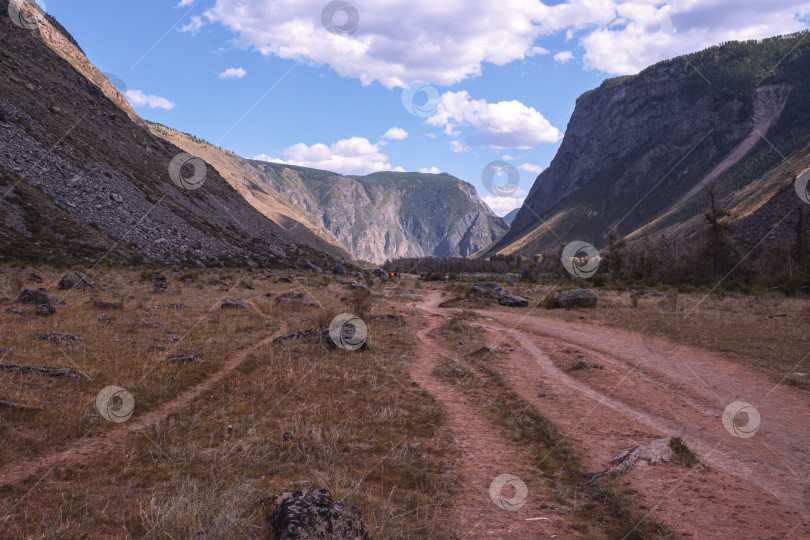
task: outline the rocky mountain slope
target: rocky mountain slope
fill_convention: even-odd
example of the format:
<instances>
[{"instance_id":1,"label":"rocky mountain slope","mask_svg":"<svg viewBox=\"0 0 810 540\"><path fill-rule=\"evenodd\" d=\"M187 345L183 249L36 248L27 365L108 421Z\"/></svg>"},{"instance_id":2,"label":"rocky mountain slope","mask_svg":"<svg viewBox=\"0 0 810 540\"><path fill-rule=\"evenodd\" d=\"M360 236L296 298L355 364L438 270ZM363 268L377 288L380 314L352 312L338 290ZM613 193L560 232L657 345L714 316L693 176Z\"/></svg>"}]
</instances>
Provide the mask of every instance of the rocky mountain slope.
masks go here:
<instances>
[{"instance_id":1,"label":"rocky mountain slope","mask_svg":"<svg viewBox=\"0 0 810 540\"><path fill-rule=\"evenodd\" d=\"M534 253L552 250L559 244L581 239L603 248L611 229L631 238L668 230L693 231L706 207L706 190L711 184L734 220L749 217L774 197L787 195L790 203L799 202L788 190L810 137L810 41L806 32L757 42L732 42L651 66L635 76L612 79L579 98L559 151L549 167L540 174L507 234L481 254L486 256L498 253ZM773 175L785 158L796 166ZM760 237L767 231L766 219L760 231L750 233ZM756 193L755 201L746 196Z\"/></svg>"},{"instance_id":2,"label":"rocky mountain slope","mask_svg":"<svg viewBox=\"0 0 810 540\"><path fill-rule=\"evenodd\" d=\"M356 258L379 263L391 258L431 256L469 256L489 245L507 230L507 224L492 212L478 196L473 186L448 174L381 172L363 176L344 176L331 172L252 160L252 165L259 170L267 184L283 194L318 218L320 224L339 240Z\"/></svg>"},{"instance_id":3,"label":"rocky mountain slope","mask_svg":"<svg viewBox=\"0 0 810 540\"><path fill-rule=\"evenodd\" d=\"M32 10L33 3L15 1L31 24L28 29L11 22L8 0L0 0L0 74L0 257L22 261L75 262L124 261L142 258L162 262L194 265L247 264L289 265L308 260L325 265L335 258L323 252L331 250L336 257L343 252L308 231L290 233L258 211L211 166L175 160L184 150L153 135L112 84L88 61L73 39L43 14ZM185 181L193 178L200 182L193 186ZM175 180L169 171L173 162Z\"/></svg>"},{"instance_id":4,"label":"rocky mountain slope","mask_svg":"<svg viewBox=\"0 0 810 540\"><path fill-rule=\"evenodd\" d=\"M504 221L506 221L508 225L512 224L520 209L521 208L516 208L504 216L503 217Z\"/></svg>"}]
</instances>

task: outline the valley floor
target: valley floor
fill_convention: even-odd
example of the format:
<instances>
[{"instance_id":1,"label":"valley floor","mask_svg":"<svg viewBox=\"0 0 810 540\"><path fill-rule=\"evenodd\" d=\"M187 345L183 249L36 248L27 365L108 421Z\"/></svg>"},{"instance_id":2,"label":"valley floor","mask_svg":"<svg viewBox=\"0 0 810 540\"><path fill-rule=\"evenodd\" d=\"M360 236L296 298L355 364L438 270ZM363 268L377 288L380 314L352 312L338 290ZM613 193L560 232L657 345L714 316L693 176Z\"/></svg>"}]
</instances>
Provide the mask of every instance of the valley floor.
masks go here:
<instances>
[{"instance_id":1,"label":"valley floor","mask_svg":"<svg viewBox=\"0 0 810 540\"><path fill-rule=\"evenodd\" d=\"M56 270L1 270L0 364L64 366L90 372L90 379L55 378L13 370L0 370L0 400L31 408L0 408L0 538L265 538L269 496L291 490L323 487L361 511L372 538L641 538L658 536L704 538L798 538L810 536L810 394L806 376L810 337L805 334L810 313L807 302L776 297L652 297L631 308L627 293L602 292L599 307L589 310L510 309L495 305L438 306L460 290L456 285L423 284L412 279L373 284L371 298L357 294L346 277L261 271L166 272L167 292L157 292L150 272L97 271L93 290L60 292ZM370 351L328 350L322 343L272 342L277 336L328 324L341 312L361 313L368 328ZM639 461L623 476L589 482L594 473L607 470L619 452L666 437L681 437L699 462L677 452L671 462L645 466ZM104 420L93 405L100 391L111 384L124 388L135 398L133 416L120 424ZM49 318L35 315L32 307L11 302L22 288L41 288L63 302ZM760 417L754 436L739 430L746 418L724 427L723 411L735 401L750 403ZM38 342L35 338L56 330L84 338L74 344ZM528 296L536 307L547 290L518 285L513 292ZM493 480L507 474L514 480L500 492L506 503L491 494ZM165 361L188 352L200 355L190 363ZM243 308L221 309L227 298L244 299Z\"/></svg>"}]
</instances>

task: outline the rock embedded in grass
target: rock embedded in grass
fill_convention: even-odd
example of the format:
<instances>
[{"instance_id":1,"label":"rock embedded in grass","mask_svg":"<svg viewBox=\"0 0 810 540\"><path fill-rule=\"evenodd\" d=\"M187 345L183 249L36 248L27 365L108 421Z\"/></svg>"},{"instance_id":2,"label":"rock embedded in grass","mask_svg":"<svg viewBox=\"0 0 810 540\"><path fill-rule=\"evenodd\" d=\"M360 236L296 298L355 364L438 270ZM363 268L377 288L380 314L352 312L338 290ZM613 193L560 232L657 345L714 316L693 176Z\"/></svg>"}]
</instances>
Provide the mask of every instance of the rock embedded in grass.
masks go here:
<instances>
[{"instance_id":1,"label":"rock embedded in grass","mask_svg":"<svg viewBox=\"0 0 810 540\"><path fill-rule=\"evenodd\" d=\"M54 301L51 296L43 291L34 289L23 289L14 301L16 303L34 305L52 305Z\"/></svg>"},{"instance_id":2,"label":"rock embedded in grass","mask_svg":"<svg viewBox=\"0 0 810 540\"><path fill-rule=\"evenodd\" d=\"M93 288L94 284L89 277L82 273L77 271L71 271L60 279L58 284L58 288L64 290L83 290L87 288Z\"/></svg>"},{"instance_id":3,"label":"rock embedded in grass","mask_svg":"<svg viewBox=\"0 0 810 540\"><path fill-rule=\"evenodd\" d=\"M166 359L165 361L168 363L193 362L202 360L202 356L197 353L185 353L183 354L174 356Z\"/></svg>"},{"instance_id":4,"label":"rock embedded in grass","mask_svg":"<svg viewBox=\"0 0 810 540\"><path fill-rule=\"evenodd\" d=\"M586 308L595 307L598 302L598 297L596 292L590 289L571 289L573 290L563 291L556 296L555 307L562 308L574 308L581 307Z\"/></svg>"},{"instance_id":5,"label":"rock embedded in grass","mask_svg":"<svg viewBox=\"0 0 810 540\"><path fill-rule=\"evenodd\" d=\"M81 337L67 333L59 332L50 332L36 338L36 341L39 341L57 344L73 344L83 342L86 340Z\"/></svg>"},{"instance_id":6,"label":"rock embedded in grass","mask_svg":"<svg viewBox=\"0 0 810 540\"><path fill-rule=\"evenodd\" d=\"M320 488L302 491L298 490L277 495L270 498L277 504L267 518L269 528L266 538L280 540L293 540L323 538L333 538L367 540L369 536L359 510L352 506L348 507L342 502L333 500L330 490Z\"/></svg>"},{"instance_id":7,"label":"rock embedded in grass","mask_svg":"<svg viewBox=\"0 0 810 540\"><path fill-rule=\"evenodd\" d=\"M220 308L223 309L249 309L249 305L243 299L239 298L226 298L221 301Z\"/></svg>"}]
</instances>

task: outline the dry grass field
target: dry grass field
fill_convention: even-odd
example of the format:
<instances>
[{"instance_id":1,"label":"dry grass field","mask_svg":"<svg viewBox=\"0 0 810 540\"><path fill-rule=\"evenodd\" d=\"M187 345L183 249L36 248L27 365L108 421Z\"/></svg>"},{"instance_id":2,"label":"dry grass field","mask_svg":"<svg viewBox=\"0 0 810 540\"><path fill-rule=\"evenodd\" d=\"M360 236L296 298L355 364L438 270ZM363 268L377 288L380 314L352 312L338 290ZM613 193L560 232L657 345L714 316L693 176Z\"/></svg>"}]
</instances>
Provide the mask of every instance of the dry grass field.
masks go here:
<instances>
[{"instance_id":1,"label":"dry grass field","mask_svg":"<svg viewBox=\"0 0 810 540\"><path fill-rule=\"evenodd\" d=\"M90 379L55 378L16 371L0 371L0 399L31 408L0 408L0 538L265 538L270 496L290 490L323 487L360 510L372 538L466 538L454 511L474 496L490 504L485 487L470 495L470 487L491 478L468 478L469 434L459 430L459 413L485 423L510 453L509 462L536 496L517 531L536 526L540 538L550 531L579 538L685 536L677 521L654 505L637 478L615 479L592 487L586 482L599 464L587 442L568 429L565 414L524 393L511 377L512 358L522 345L505 334L487 335L492 318L481 311L653 335L721 354L773 381L785 380L796 391L807 390L800 361L810 346L806 330L810 310L807 301L774 297L702 297L697 294L640 298L635 308L627 292L600 291L600 304L592 310L546 310L538 306L549 290L520 284L510 289L531 299L530 308L515 310L493 306L434 314L426 302L459 296L459 284L423 284L410 278L396 283L373 283L371 296L363 296L348 286L352 278L260 270L161 271L167 279L167 292L154 292L151 273L132 270L105 270L92 273L93 289L63 292L56 287L61 270L4 268L0 274L0 363L69 367L90 372ZM303 341L272 343L270 338L325 325L342 312L358 313L368 326L370 351L349 351ZM124 423L107 422L94 407L97 394L111 384L124 388L134 397L134 414ZM36 316L33 307L12 301L23 288L41 288L61 301L51 317ZM416 383L412 372L426 346L437 354L429 375L448 392L439 395ZM78 335L84 340L74 344L47 344L35 338L54 331ZM243 309L221 309L226 298L241 298L249 305ZM645 339L644 343L666 355L668 341ZM169 358L191 352L201 357L191 362L165 362ZM675 477L692 469L685 464L666 465ZM276 298L293 290L304 295L286 304ZM123 309L101 307L91 299L123 303ZM714 481L702 464L693 475ZM649 437L650 430L633 428L637 438ZM500 348L495 353L479 352L485 344ZM570 375L589 384L587 372Z\"/></svg>"}]
</instances>

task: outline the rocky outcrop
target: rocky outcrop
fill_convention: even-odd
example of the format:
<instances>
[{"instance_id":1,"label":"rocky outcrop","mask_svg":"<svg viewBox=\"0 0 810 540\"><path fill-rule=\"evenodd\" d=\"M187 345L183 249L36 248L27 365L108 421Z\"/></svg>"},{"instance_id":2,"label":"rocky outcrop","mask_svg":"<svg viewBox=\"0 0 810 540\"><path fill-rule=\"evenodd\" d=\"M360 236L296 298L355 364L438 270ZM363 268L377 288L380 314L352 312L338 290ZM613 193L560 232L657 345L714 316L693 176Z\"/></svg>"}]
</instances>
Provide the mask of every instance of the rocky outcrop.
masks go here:
<instances>
[{"instance_id":1,"label":"rocky outcrop","mask_svg":"<svg viewBox=\"0 0 810 540\"><path fill-rule=\"evenodd\" d=\"M333 500L329 490L321 489L288 492L274 497L275 507L267 518L269 529L267 537L270 540L346 539L367 540L369 536L360 512L355 507L348 507L342 502Z\"/></svg>"},{"instance_id":2,"label":"rocky outcrop","mask_svg":"<svg viewBox=\"0 0 810 540\"><path fill-rule=\"evenodd\" d=\"M499 304L510 307L528 307L528 299L518 296L510 294L508 290L503 289L501 285L496 282L479 282L471 284L468 288L468 298L484 298L497 300Z\"/></svg>"},{"instance_id":3,"label":"rocky outcrop","mask_svg":"<svg viewBox=\"0 0 810 540\"><path fill-rule=\"evenodd\" d=\"M490 210L478 196L473 186L447 174L381 172L365 176L343 176L330 172L252 160L252 165L262 173L268 185L281 192L319 218L323 224L356 258L379 263L391 258L431 256L443 257L472 255L490 244L507 230L507 224Z\"/></svg>"},{"instance_id":4,"label":"rocky outcrop","mask_svg":"<svg viewBox=\"0 0 810 540\"><path fill-rule=\"evenodd\" d=\"M601 248L606 245L609 232L615 227L621 237L649 233L701 216L706 207L705 190L714 183L723 197L736 193L810 141L805 94L810 90L810 79L803 68L810 60L810 46L802 34L757 42L730 43L652 66L634 76L611 79L579 97L559 150L548 168L539 175L507 233L482 255L517 252L526 255L550 252L563 244L579 239ZM772 58L790 54L791 62L775 65ZM761 192L751 196L766 201L768 194ZM772 144L763 144L763 136Z\"/></svg>"},{"instance_id":5,"label":"rocky outcrop","mask_svg":"<svg viewBox=\"0 0 810 540\"><path fill-rule=\"evenodd\" d=\"M0 217L0 258L52 263L105 261L109 263L143 260L192 266L217 266L228 263L290 266L305 258L323 265L334 265L334 258L296 242L296 237L253 208L214 168L206 165L199 189L187 190L188 185L171 179L170 164L184 151L154 136L105 77L87 59L81 51L45 18L36 32L15 26L7 15L0 18L0 70L4 75L0 81ZM8 14L8 0L0 0L0 13Z\"/></svg>"}]
</instances>

